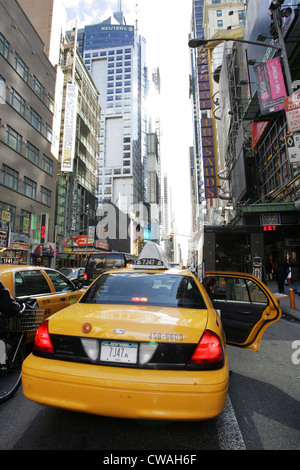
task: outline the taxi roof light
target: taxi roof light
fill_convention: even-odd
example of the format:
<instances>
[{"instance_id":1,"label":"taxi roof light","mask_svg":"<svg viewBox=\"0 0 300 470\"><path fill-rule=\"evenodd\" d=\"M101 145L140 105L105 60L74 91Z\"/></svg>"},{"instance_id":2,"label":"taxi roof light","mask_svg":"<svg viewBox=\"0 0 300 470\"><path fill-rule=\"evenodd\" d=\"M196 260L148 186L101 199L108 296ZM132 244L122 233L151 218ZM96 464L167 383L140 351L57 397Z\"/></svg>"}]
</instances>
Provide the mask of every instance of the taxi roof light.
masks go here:
<instances>
[{"instance_id":1,"label":"taxi roof light","mask_svg":"<svg viewBox=\"0 0 300 470\"><path fill-rule=\"evenodd\" d=\"M48 321L45 321L37 330L35 338L34 346L34 350L42 352L50 353L54 353L54 349L51 340L48 328Z\"/></svg>"},{"instance_id":2,"label":"taxi roof light","mask_svg":"<svg viewBox=\"0 0 300 470\"><path fill-rule=\"evenodd\" d=\"M166 254L160 246L153 242L147 242L143 248L139 256L134 265L134 268L149 269L168 269L168 260Z\"/></svg>"},{"instance_id":3,"label":"taxi roof light","mask_svg":"<svg viewBox=\"0 0 300 470\"><path fill-rule=\"evenodd\" d=\"M223 350L220 338L213 332L209 330L206 330L197 346L197 347L192 356L188 364L220 364L223 360Z\"/></svg>"}]
</instances>

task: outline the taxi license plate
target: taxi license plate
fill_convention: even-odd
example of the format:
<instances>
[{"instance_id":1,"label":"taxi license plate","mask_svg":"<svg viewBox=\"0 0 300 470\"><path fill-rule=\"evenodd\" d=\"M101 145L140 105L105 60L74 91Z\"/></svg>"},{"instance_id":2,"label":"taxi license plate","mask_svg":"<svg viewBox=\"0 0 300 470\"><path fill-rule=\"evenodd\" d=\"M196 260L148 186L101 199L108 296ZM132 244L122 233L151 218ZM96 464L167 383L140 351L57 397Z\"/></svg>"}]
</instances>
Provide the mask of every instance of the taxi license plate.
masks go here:
<instances>
[{"instance_id":1,"label":"taxi license plate","mask_svg":"<svg viewBox=\"0 0 300 470\"><path fill-rule=\"evenodd\" d=\"M136 343L123 343L108 341L103 341L101 345L100 359L101 361L123 363L137 363L137 352L138 348Z\"/></svg>"}]
</instances>

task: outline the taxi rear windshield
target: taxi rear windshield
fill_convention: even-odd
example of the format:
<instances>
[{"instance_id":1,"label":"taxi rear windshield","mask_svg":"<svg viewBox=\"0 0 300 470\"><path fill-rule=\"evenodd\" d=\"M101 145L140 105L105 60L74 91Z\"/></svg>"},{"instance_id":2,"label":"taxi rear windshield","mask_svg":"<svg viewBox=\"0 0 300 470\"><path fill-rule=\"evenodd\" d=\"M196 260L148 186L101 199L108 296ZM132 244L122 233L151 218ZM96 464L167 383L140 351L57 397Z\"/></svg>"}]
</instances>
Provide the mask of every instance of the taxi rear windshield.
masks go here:
<instances>
[{"instance_id":1,"label":"taxi rear windshield","mask_svg":"<svg viewBox=\"0 0 300 470\"><path fill-rule=\"evenodd\" d=\"M125 266L124 259L124 255L123 255L116 253L110 253L108 254L101 254L91 255L88 262L88 268L91 269L97 270L101 270L104 268L112 269L113 268L120 268Z\"/></svg>"},{"instance_id":2,"label":"taxi rear windshield","mask_svg":"<svg viewBox=\"0 0 300 470\"><path fill-rule=\"evenodd\" d=\"M109 304L128 304L151 305L200 309L205 309L206 306L200 291L192 277L186 276L168 274L150 273L111 273L102 275L83 296L80 302L84 303Z\"/></svg>"}]
</instances>

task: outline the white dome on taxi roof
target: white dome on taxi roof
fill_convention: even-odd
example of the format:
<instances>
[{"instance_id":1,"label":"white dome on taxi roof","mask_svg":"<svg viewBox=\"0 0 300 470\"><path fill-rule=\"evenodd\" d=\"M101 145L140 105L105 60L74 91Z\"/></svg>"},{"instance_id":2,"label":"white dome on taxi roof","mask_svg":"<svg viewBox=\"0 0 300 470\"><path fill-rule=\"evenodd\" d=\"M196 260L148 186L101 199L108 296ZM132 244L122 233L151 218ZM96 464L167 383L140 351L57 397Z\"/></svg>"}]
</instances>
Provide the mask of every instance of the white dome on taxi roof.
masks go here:
<instances>
[{"instance_id":1,"label":"white dome on taxi roof","mask_svg":"<svg viewBox=\"0 0 300 470\"><path fill-rule=\"evenodd\" d=\"M163 249L159 245L154 242L147 242L143 248L137 260L136 259L135 267L161 269L168 269L168 260L166 255Z\"/></svg>"}]
</instances>

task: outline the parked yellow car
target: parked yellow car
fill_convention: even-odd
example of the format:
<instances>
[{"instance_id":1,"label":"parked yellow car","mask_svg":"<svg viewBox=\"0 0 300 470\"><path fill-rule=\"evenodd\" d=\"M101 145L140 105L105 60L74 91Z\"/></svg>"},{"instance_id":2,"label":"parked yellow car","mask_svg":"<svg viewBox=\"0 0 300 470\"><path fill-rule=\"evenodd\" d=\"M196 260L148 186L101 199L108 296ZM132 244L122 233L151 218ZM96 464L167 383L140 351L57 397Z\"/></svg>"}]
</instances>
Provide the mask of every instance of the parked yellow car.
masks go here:
<instances>
[{"instance_id":1,"label":"parked yellow car","mask_svg":"<svg viewBox=\"0 0 300 470\"><path fill-rule=\"evenodd\" d=\"M241 312L234 308L224 331L221 319L225 302L220 306L221 317L213 307L207 292L199 281L188 269L168 268L163 254L158 246L150 242L146 244L135 266L106 272L97 278L77 303L52 316L38 329L32 354L24 360L22 372L23 391L26 397L41 404L113 417L167 420L201 420L215 417L221 413L225 403L229 378L228 362L225 343L227 335L234 345L258 350L262 331L280 318L281 311L278 303L266 286L251 276L238 275L241 297L238 305L243 308ZM225 287L226 274L222 274L220 297ZM246 292L255 293L255 297L247 300ZM237 333L239 323L244 334ZM230 282L236 279L230 274Z\"/></svg>"},{"instance_id":2,"label":"parked yellow car","mask_svg":"<svg viewBox=\"0 0 300 470\"><path fill-rule=\"evenodd\" d=\"M38 302L39 308L45 310L45 318L70 305L76 302L85 290L77 287L65 276L56 270L44 267L16 265L0 265L0 280L9 290L12 296L22 300L22 298L29 297L35 298Z\"/></svg>"}]
</instances>

